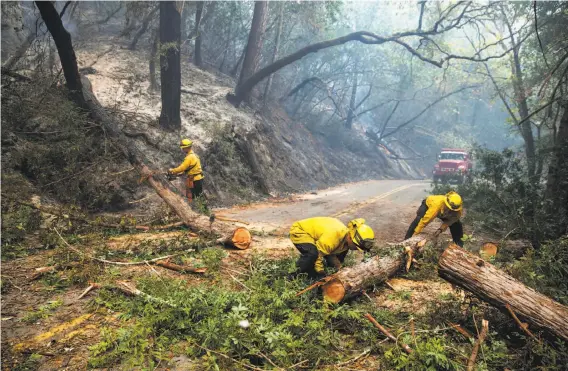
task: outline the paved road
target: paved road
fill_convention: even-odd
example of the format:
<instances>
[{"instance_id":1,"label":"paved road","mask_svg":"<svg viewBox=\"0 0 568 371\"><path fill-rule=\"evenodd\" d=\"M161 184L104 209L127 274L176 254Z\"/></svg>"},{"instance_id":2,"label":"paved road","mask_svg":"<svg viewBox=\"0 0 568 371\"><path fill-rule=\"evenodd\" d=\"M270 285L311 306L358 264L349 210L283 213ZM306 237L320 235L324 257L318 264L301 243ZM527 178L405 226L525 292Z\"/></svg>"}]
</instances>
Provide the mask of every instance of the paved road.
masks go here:
<instances>
[{"instance_id":1,"label":"paved road","mask_svg":"<svg viewBox=\"0 0 568 371\"><path fill-rule=\"evenodd\" d=\"M262 203L227 209L217 210L217 216L234 219L249 223L248 228L267 231L281 230L285 232L295 220L317 216L334 216L346 222L355 217L363 217L377 231L378 237L390 241L398 240L401 234L412 218L414 213L420 202L425 196L430 186L428 182L407 180L374 180L347 184L319 191L315 194L297 195L288 200L270 203Z\"/></svg>"}]
</instances>

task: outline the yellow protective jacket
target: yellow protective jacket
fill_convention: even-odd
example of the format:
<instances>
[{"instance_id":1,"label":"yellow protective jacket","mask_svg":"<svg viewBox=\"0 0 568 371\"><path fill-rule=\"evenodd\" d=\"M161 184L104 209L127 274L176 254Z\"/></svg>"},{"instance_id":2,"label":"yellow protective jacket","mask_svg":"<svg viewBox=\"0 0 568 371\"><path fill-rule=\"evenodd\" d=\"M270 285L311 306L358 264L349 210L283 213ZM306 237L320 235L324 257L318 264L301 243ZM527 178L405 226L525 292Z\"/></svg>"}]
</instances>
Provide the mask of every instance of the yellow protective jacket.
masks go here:
<instances>
[{"instance_id":1,"label":"yellow protective jacket","mask_svg":"<svg viewBox=\"0 0 568 371\"><path fill-rule=\"evenodd\" d=\"M414 231L414 234L418 234L432 221L437 217L441 219L443 223L440 229L445 230L449 226L458 221L462 215L462 211L453 211L448 209L445 203L446 195L434 195L426 197L426 204L428 208L424 216L422 217Z\"/></svg>"},{"instance_id":2,"label":"yellow protective jacket","mask_svg":"<svg viewBox=\"0 0 568 371\"><path fill-rule=\"evenodd\" d=\"M323 257L329 255L335 255L346 251L348 248L345 238L348 232L348 228L338 219L329 217L315 217L298 221L293 224L290 230L290 239L295 244L300 244L307 243L315 245L318 251L318 258L315 263L314 267L317 272L324 272Z\"/></svg>"},{"instance_id":3,"label":"yellow protective jacket","mask_svg":"<svg viewBox=\"0 0 568 371\"><path fill-rule=\"evenodd\" d=\"M182 164L176 168L170 169L170 173L175 175L180 174L185 172L189 177L193 177L193 180L196 181L200 180L204 178L202 171L201 163L199 157L191 150L186 156Z\"/></svg>"}]
</instances>

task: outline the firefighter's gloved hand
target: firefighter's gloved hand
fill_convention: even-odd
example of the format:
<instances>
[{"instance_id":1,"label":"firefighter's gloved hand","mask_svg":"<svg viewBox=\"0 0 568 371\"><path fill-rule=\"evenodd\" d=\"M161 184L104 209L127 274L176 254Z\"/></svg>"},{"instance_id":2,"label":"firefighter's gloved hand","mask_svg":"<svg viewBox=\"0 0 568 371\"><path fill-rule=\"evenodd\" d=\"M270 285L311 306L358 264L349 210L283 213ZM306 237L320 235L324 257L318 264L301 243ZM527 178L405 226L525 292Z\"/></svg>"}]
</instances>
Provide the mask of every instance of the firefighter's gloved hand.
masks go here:
<instances>
[{"instance_id":1,"label":"firefighter's gloved hand","mask_svg":"<svg viewBox=\"0 0 568 371\"><path fill-rule=\"evenodd\" d=\"M444 231L441 229L437 229L435 233L434 234L434 238L436 238Z\"/></svg>"},{"instance_id":2,"label":"firefighter's gloved hand","mask_svg":"<svg viewBox=\"0 0 568 371\"><path fill-rule=\"evenodd\" d=\"M175 179L176 177L169 169L166 174L167 179L170 181Z\"/></svg>"}]
</instances>

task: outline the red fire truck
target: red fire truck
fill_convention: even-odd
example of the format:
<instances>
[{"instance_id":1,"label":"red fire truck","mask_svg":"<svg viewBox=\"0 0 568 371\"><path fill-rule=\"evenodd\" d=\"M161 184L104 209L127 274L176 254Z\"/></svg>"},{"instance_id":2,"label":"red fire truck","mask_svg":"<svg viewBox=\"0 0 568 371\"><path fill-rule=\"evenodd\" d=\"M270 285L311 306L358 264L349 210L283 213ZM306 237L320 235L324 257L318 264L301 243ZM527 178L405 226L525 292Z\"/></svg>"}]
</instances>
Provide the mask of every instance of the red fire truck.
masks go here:
<instances>
[{"instance_id":1,"label":"red fire truck","mask_svg":"<svg viewBox=\"0 0 568 371\"><path fill-rule=\"evenodd\" d=\"M456 181L461 184L467 175L472 169L472 161L471 156L466 149L443 148L441 152L438 156L438 160L433 169L433 178L434 182L443 182Z\"/></svg>"}]
</instances>

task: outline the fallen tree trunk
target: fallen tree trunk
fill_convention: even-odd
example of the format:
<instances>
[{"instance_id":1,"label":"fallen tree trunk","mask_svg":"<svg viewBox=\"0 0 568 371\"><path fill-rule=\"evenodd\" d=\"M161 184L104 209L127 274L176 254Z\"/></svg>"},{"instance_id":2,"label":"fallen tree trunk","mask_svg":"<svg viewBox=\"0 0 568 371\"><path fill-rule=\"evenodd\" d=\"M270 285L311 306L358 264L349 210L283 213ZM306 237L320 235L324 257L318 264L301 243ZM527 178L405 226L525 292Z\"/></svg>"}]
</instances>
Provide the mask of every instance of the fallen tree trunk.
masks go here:
<instances>
[{"instance_id":1,"label":"fallen tree trunk","mask_svg":"<svg viewBox=\"0 0 568 371\"><path fill-rule=\"evenodd\" d=\"M211 223L209 217L195 213L187 202L185 198L178 194L167 180L165 174L157 174L151 170L148 165L148 161L143 153L136 147L135 143L127 138L122 131L118 123L108 113L98 101L92 90L91 84L87 77L82 76L83 93L86 105L93 117L103 125L110 137L114 138L119 145L118 146L131 164L135 167L154 190L164 201L180 218L185 225L195 230L209 232L214 232L223 235L231 236L235 228L231 224L219 222Z\"/></svg>"},{"instance_id":2,"label":"fallen tree trunk","mask_svg":"<svg viewBox=\"0 0 568 371\"><path fill-rule=\"evenodd\" d=\"M336 273L325 278L325 282L321 284L322 289L325 300L335 303L338 303L347 298L357 295L367 287L373 284L383 283L389 278L393 276L405 266L409 255L407 251L414 255L421 251L425 246L430 245L429 241L422 236L417 236L406 240L392 247L392 254L388 256L376 256L367 261L351 267L341 269Z\"/></svg>"},{"instance_id":3,"label":"fallen tree trunk","mask_svg":"<svg viewBox=\"0 0 568 371\"><path fill-rule=\"evenodd\" d=\"M480 258L454 245L450 245L444 252L439 261L438 268L439 276L454 284L463 288L507 313L514 312L522 319L534 325L547 330L559 337L568 340L568 308L528 287Z\"/></svg>"}]
</instances>

